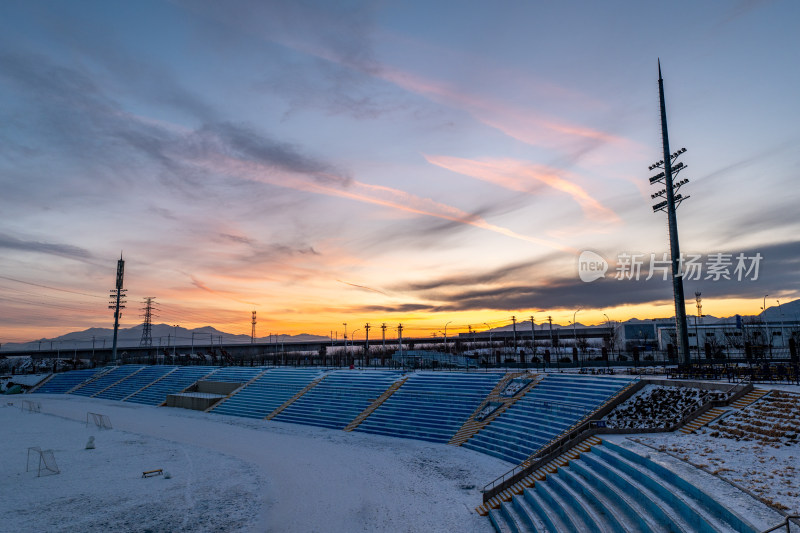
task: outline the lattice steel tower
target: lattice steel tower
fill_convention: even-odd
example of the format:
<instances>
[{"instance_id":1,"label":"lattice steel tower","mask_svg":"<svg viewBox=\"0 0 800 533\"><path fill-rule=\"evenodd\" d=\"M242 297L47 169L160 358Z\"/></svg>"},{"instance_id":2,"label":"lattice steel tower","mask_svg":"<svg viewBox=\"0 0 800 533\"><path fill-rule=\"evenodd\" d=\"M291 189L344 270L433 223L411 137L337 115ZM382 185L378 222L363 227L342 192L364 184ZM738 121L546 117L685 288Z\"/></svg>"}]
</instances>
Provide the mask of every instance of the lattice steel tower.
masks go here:
<instances>
[{"instance_id":1,"label":"lattice steel tower","mask_svg":"<svg viewBox=\"0 0 800 533\"><path fill-rule=\"evenodd\" d=\"M145 307L142 309L144 313L143 316L143 325L142 334L140 342L140 347L152 347L152 318L155 316L153 312L154 308L154 303L155 297L145 297L144 299Z\"/></svg>"}]
</instances>

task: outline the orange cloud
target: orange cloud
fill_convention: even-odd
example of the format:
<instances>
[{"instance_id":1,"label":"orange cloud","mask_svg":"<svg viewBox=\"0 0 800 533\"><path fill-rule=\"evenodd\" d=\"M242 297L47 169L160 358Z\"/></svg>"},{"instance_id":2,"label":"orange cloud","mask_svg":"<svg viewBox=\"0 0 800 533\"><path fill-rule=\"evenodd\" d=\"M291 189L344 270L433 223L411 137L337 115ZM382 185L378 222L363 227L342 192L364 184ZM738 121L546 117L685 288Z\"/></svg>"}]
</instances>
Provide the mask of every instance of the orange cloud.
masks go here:
<instances>
[{"instance_id":1,"label":"orange cloud","mask_svg":"<svg viewBox=\"0 0 800 533\"><path fill-rule=\"evenodd\" d=\"M567 194L579 204L589 218L607 221L620 222L619 217L610 209L604 206L594 198L582 187L562 177L564 173L544 166L511 159L491 159L480 161L454 157L425 155L426 160L432 164L452 171L491 183L510 190L527 193L531 193L535 182L543 183L552 188Z\"/></svg>"},{"instance_id":2,"label":"orange cloud","mask_svg":"<svg viewBox=\"0 0 800 533\"><path fill-rule=\"evenodd\" d=\"M603 142L628 142L627 140L608 133L546 117L530 110L510 106L502 102L487 98L481 98L467 94L445 84L422 78L403 71L385 68L377 72L378 76L408 91L428 97L441 104L460 108L468 112L477 120L504 133L509 136L527 144L555 146L574 138Z\"/></svg>"},{"instance_id":3,"label":"orange cloud","mask_svg":"<svg viewBox=\"0 0 800 533\"><path fill-rule=\"evenodd\" d=\"M431 199L418 196L398 189L351 180L346 183L333 175L331 179L320 182L305 174L281 170L274 167L249 160L239 159L219 152L207 153L196 162L208 170L283 187L330 196L346 198L420 215L424 215L451 221L483 229L512 238L558 250L577 253L575 249L554 241L520 234L510 229L490 223L481 217ZM334 182L337 186L327 185Z\"/></svg>"}]
</instances>

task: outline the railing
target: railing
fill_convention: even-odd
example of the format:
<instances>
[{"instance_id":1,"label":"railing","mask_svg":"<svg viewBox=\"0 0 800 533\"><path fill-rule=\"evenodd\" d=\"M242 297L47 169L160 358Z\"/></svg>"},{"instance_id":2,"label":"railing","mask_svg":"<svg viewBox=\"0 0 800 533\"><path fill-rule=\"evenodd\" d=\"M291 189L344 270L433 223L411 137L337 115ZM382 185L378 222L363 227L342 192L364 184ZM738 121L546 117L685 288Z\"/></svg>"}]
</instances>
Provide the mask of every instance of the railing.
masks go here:
<instances>
[{"instance_id":1,"label":"railing","mask_svg":"<svg viewBox=\"0 0 800 533\"><path fill-rule=\"evenodd\" d=\"M762 533L770 533L778 530L785 527L787 533L791 533L791 526L792 524L800 526L800 515L790 515L785 517L784 521L769 529L763 531ZM800 530L800 528L797 529Z\"/></svg>"},{"instance_id":2,"label":"railing","mask_svg":"<svg viewBox=\"0 0 800 533\"><path fill-rule=\"evenodd\" d=\"M591 423L597 420L590 420L587 416L560 434L543 447L531 458L520 464L488 483L482 489L484 503L485 502L539 468L574 445L576 439L588 437L593 433ZM631 381L627 386L619 391L605 402L589 413L591 415L604 416L620 403L626 400L644 386L644 381Z\"/></svg>"}]
</instances>

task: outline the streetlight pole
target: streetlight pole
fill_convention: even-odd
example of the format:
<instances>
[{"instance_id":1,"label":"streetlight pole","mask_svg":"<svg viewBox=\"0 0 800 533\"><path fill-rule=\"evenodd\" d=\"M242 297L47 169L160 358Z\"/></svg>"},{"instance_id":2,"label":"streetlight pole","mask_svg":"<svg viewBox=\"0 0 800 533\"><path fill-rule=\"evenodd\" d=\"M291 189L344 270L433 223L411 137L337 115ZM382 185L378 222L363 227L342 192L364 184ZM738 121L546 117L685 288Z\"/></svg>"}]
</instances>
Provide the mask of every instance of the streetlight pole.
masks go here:
<instances>
[{"instance_id":1,"label":"streetlight pole","mask_svg":"<svg viewBox=\"0 0 800 533\"><path fill-rule=\"evenodd\" d=\"M579 311L582 310L582 307L576 310L573 315L573 319L572 323L573 327L574 341L575 353L579 363L582 365L582 363L578 349L577 342L576 323L576 316Z\"/></svg>"},{"instance_id":2,"label":"streetlight pole","mask_svg":"<svg viewBox=\"0 0 800 533\"><path fill-rule=\"evenodd\" d=\"M488 364L489 360L493 354L493 346L492 337L493 333L492 330L488 324L489 323L484 323L484 325L486 325L489 332L489 338L490 350L489 357L487 357L487 362Z\"/></svg>"},{"instance_id":3,"label":"streetlight pole","mask_svg":"<svg viewBox=\"0 0 800 533\"><path fill-rule=\"evenodd\" d=\"M449 321L445 324L444 331L445 352L449 355L449 347L447 339L447 328L450 323L452 323L452 321Z\"/></svg>"},{"instance_id":4,"label":"streetlight pole","mask_svg":"<svg viewBox=\"0 0 800 533\"><path fill-rule=\"evenodd\" d=\"M613 332L611 328L610 320L609 316L605 313L603 313L607 321L607 325L609 338L609 348L611 348L613 354L612 341L613 343ZM607 366L609 366L609 363L611 354L609 354L606 359Z\"/></svg>"},{"instance_id":5,"label":"streetlight pole","mask_svg":"<svg viewBox=\"0 0 800 533\"><path fill-rule=\"evenodd\" d=\"M177 328L180 326L177 324L175 325L174 326L174 334L173 353L173 359L174 359L176 355L177 335Z\"/></svg>"},{"instance_id":6,"label":"streetlight pole","mask_svg":"<svg viewBox=\"0 0 800 533\"><path fill-rule=\"evenodd\" d=\"M767 337L767 342L769 343L770 355L770 360L772 357L772 342L771 333L766 313L766 299L770 294L766 294L763 299L762 314L762 318Z\"/></svg>"},{"instance_id":7,"label":"streetlight pole","mask_svg":"<svg viewBox=\"0 0 800 533\"><path fill-rule=\"evenodd\" d=\"M355 330L354 329L351 333L350 338L350 345L352 349L354 346L355 337L355 333L360 330L360 328ZM355 362L355 352L353 355L353 362Z\"/></svg>"},{"instance_id":8,"label":"streetlight pole","mask_svg":"<svg viewBox=\"0 0 800 533\"><path fill-rule=\"evenodd\" d=\"M343 323L344 329L344 344L345 358L349 357L347 345L347 323Z\"/></svg>"}]
</instances>

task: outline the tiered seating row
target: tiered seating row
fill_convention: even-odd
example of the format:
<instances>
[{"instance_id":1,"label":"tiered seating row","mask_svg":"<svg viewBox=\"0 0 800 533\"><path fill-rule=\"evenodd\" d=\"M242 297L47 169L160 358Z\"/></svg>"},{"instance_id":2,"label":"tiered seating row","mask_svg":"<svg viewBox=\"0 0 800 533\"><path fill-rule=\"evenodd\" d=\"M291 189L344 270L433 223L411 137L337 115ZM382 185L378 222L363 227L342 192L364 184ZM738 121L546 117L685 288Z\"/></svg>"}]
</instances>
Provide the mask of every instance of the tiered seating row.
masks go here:
<instances>
[{"instance_id":1,"label":"tiered seating row","mask_svg":"<svg viewBox=\"0 0 800 533\"><path fill-rule=\"evenodd\" d=\"M384 403L355 430L357 431L445 443L456 433L504 375L499 373L450 373L420 372L413 375Z\"/></svg>"},{"instance_id":2,"label":"tiered seating row","mask_svg":"<svg viewBox=\"0 0 800 533\"><path fill-rule=\"evenodd\" d=\"M211 412L215 413L253 418L264 418L304 388L315 379L321 376L323 372L317 369L269 369L264 374L249 385L225 401L217 405Z\"/></svg>"},{"instance_id":3,"label":"tiered seating row","mask_svg":"<svg viewBox=\"0 0 800 533\"><path fill-rule=\"evenodd\" d=\"M727 531L754 532L763 530L722 505L707 493L682 478L674 471L626 447L606 441L546 478L490 512L490 518L498 532L513 530L522 533L542 531L607 531L612 532L635 531ZM724 483L709 476L708 483Z\"/></svg>"},{"instance_id":4,"label":"tiered seating row","mask_svg":"<svg viewBox=\"0 0 800 533\"><path fill-rule=\"evenodd\" d=\"M104 368L77 370L56 374L48 381L33 393L63 394L80 384L90 379L98 373L107 370Z\"/></svg>"},{"instance_id":5,"label":"tiered seating row","mask_svg":"<svg viewBox=\"0 0 800 533\"><path fill-rule=\"evenodd\" d=\"M192 384L196 381L202 379L218 367L200 366L190 366L188 367L179 367L173 372L139 392L130 397L125 400L131 402L152 405L159 405L165 401L168 394L173 394L181 391Z\"/></svg>"},{"instance_id":6,"label":"tiered seating row","mask_svg":"<svg viewBox=\"0 0 800 533\"><path fill-rule=\"evenodd\" d=\"M70 393L87 397L92 396L118 382L130 376L143 368L143 365L124 365L115 368L104 374L97 379L90 381Z\"/></svg>"},{"instance_id":7,"label":"tiered seating row","mask_svg":"<svg viewBox=\"0 0 800 533\"><path fill-rule=\"evenodd\" d=\"M96 397L105 399L116 400L123 400L129 396L148 386L165 375L175 370L178 366L170 366L157 365L153 366L148 366L143 369L97 395Z\"/></svg>"},{"instance_id":8,"label":"tiered seating row","mask_svg":"<svg viewBox=\"0 0 800 533\"><path fill-rule=\"evenodd\" d=\"M235 383L246 383L259 374L264 371L264 367L226 367L218 370L204 379L208 381Z\"/></svg>"},{"instance_id":9,"label":"tiered seating row","mask_svg":"<svg viewBox=\"0 0 800 533\"><path fill-rule=\"evenodd\" d=\"M543 446L600 405L629 383L626 379L597 376L578 376L567 374L547 374L528 394L466 442L462 446L517 464L521 463Z\"/></svg>"},{"instance_id":10,"label":"tiered seating row","mask_svg":"<svg viewBox=\"0 0 800 533\"><path fill-rule=\"evenodd\" d=\"M321 382L276 416L273 420L338 429L343 429L397 380L403 375L397 372L341 370L332 372Z\"/></svg>"}]
</instances>

